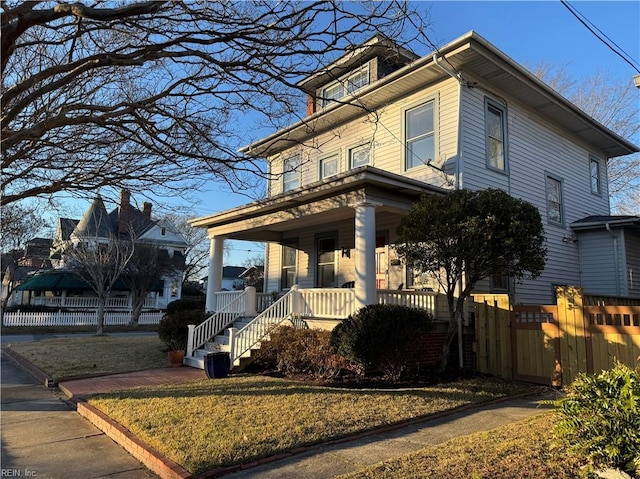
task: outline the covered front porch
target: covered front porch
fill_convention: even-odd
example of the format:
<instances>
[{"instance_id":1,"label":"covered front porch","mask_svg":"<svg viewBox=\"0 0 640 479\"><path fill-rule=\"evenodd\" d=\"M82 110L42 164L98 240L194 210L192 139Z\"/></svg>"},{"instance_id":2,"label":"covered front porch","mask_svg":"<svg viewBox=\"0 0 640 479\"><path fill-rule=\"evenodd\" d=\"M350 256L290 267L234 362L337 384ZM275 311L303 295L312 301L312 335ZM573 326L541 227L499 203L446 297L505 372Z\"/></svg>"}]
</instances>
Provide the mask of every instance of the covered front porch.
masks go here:
<instances>
[{"instance_id":1,"label":"covered front porch","mask_svg":"<svg viewBox=\"0 0 640 479\"><path fill-rule=\"evenodd\" d=\"M306 294L308 304L314 304L312 314L343 318L365 305L374 304L386 297L406 298L409 305L420 304L418 292L435 290L434 285L413 280L409 271L395 255L393 248L396 231L401 219L423 193L444 193L442 189L371 167L365 166L336 176L330 181L322 181L303 190L295 190L224 212L190 221L193 227L207 227L210 240L210 256L207 293L207 311L218 311L220 306L224 243L227 239L266 242L265 285L263 299L258 299L258 304L289 291L295 283Z\"/></svg>"}]
</instances>

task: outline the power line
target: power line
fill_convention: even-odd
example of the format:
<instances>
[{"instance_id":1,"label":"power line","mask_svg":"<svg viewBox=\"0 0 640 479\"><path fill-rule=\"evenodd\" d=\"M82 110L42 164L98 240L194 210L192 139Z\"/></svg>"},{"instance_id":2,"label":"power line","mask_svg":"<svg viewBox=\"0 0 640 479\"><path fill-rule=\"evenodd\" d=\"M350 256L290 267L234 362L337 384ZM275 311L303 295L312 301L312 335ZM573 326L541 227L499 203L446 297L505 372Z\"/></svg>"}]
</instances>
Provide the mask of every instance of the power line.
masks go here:
<instances>
[{"instance_id":1,"label":"power line","mask_svg":"<svg viewBox=\"0 0 640 479\"><path fill-rule=\"evenodd\" d=\"M635 65L640 65L636 60L635 60L610 38L595 25L591 22L582 14L565 0L560 0L562 4L566 7L573 16L577 19L598 39L639 73L640 73L640 69ZM598 32L594 31L594 28Z\"/></svg>"}]
</instances>

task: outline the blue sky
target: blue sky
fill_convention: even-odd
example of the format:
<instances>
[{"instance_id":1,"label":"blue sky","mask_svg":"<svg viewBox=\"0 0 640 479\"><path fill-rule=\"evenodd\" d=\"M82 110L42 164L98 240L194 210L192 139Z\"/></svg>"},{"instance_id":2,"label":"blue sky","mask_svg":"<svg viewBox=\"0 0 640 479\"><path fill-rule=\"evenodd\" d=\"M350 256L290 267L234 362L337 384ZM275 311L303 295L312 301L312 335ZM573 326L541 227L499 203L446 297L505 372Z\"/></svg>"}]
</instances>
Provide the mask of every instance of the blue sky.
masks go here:
<instances>
[{"instance_id":1,"label":"blue sky","mask_svg":"<svg viewBox=\"0 0 640 479\"><path fill-rule=\"evenodd\" d=\"M636 71L627 63L608 48L581 24L559 1L476 1L454 2L448 1L424 2L418 6L422 9L430 9L430 29L426 32L431 41L438 46L444 45L469 31L474 30L521 65L531 69L541 63L556 65L566 65L571 76L577 80L589 77L597 70L609 71L617 80L631 82ZM640 63L640 1L615 2L611 1L572 1L569 3L594 24L636 61ZM200 201L189 206L194 217L211 214L250 202L247 197L230 193L224 189L224 185L210 184L208 191L199 193ZM238 242L229 242L229 253L225 259L225 265L241 265L246 258L256 256L260 249L254 243ZM427 54L426 49L415 53Z\"/></svg>"}]
</instances>

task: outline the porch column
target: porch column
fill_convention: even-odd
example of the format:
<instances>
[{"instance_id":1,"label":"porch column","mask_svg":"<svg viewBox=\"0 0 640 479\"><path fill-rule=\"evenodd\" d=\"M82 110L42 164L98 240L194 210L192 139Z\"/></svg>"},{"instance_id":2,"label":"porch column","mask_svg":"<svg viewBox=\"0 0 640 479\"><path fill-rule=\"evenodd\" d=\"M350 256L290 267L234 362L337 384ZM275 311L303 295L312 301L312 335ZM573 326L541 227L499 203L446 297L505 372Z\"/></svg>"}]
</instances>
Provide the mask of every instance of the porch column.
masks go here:
<instances>
[{"instance_id":1,"label":"porch column","mask_svg":"<svg viewBox=\"0 0 640 479\"><path fill-rule=\"evenodd\" d=\"M355 284L354 288L355 298L355 308L358 309L376 303L375 240L376 242L376 231L375 208L377 204L370 202L363 202L352 206L355 208Z\"/></svg>"},{"instance_id":2,"label":"porch column","mask_svg":"<svg viewBox=\"0 0 640 479\"><path fill-rule=\"evenodd\" d=\"M221 291L222 287L223 262L224 242L224 237L214 236L210 238L210 244L209 261L206 297L206 311L216 311L217 309L215 293Z\"/></svg>"}]
</instances>

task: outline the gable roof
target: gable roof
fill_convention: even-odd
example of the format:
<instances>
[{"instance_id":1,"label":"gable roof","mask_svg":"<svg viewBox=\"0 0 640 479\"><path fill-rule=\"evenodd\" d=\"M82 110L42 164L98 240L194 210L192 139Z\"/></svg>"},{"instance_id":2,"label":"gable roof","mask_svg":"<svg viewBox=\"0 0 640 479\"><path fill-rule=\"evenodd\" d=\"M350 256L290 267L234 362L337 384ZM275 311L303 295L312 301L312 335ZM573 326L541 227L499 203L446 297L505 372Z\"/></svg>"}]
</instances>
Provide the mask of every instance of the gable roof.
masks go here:
<instances>
[{"instance_id":1,"label":"gable roof","mask_svg":"<svg viewBox=\"0 0 640 479\"><path fill-rule=\"evenodd\" d=\"M241 274L245 271L246 268L242 267L234 266L224 266L223 269L223 275L222 273L223 278L235 278L233 279L239 278Z\"/></svg>"},{"instance_id":2,"label":"gable roof","mask_svg":"<svg viewBox=\"0 0 640 479\"><path fill-rule=\"evenodd\" d=\"M103 201L101 197L97 196L78 223L73 232L77 237L87 237L100 238L109 237L112 233L112 226Z\"/></svg>"},{"instance_id":3,"label":"gable roof","mask_svg":"<svg viewBox=\"0 0 640 479\"><path fill-rule=\"evenodd\" d=\"M418 59L363 88L357 93L358 102L337 102L275 133L244 147L239 151L256 156L268 156L300 143L323 132L353 120L372 110L394 101L423 86L449 78L448 70L455 72L462 85L473 89L473 83L464 77L486 81L515 98L520 102L543 115L570 133L601 150L609 157L621 156L640 151L638 147L607 128L570 102L475 32L471 31L434 52Z\"/></svg>"}]
</instances>

